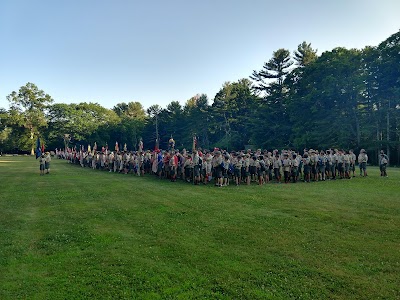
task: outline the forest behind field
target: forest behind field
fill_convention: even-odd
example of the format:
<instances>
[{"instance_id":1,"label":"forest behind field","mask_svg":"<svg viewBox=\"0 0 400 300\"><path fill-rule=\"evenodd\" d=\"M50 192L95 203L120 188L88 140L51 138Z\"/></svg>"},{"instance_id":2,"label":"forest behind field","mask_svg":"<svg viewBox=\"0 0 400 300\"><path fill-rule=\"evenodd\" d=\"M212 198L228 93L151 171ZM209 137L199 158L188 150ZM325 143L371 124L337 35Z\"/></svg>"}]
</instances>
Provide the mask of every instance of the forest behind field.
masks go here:
<instances>
[{"instance_id":1,"label":"forest behind field","mask_svg":"<svg viewBox=\"0 0 400 300\"><path fill-rule=\"evenodd\" d=\"M217 147L232 150L240 150L250 146L265 149L302 149L307 148L322 149L333 148L354 149L356 153L363 148L367 150L372 162L376 162L378 150L382 149L389 154L391 164L400 165L400 30L376 46L369 46L362 49L348 49L339 47L318 55L311 43L303 42L293 51L284 48L278 49L248 77L225 83L214 97L200 93L187 100L177 99L164 107L153 105L145 109L144 104L136 100L120 102L110 109L100 105L94 100L86 100L72 104L62 103L62 99L55 99L33 83L28 83L7 95L9 107L0 108L0 152L5 153L31 152L39 136L46 149L91 145L108 146L112 149L117 141L120 146L125 144L129 150L136 150L141 138L146 149L154 149L157 140L160 148L167 148L169 138L173 137L178 149L191 148L193 137L197 137L199 147L207 149ZM135 98L135 90L130 97Z\"/></svg>"}]
</instances>

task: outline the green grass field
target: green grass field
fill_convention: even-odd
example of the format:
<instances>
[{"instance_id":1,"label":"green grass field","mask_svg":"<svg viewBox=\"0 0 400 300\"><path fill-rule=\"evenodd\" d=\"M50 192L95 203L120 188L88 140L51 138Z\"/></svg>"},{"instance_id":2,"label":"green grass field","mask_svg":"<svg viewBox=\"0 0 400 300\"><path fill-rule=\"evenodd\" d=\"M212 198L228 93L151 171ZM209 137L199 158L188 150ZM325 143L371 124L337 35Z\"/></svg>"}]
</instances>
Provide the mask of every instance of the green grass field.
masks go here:
<instances>
[{"instance_id":1,"label":"green grass field","mask_svg":"<svg viewBox=\"0 0 400 300\"><path fill-rule=\"evenodd\" d=\"M369 168L369 177L316 183L276 184L218 188L211 186L195 186L180 182L174 183L149 176L139 177L97 171L68 164L64 161L53 159L51 175L39 176L39 162L30 157L0 157L0 299L344 299L400 299L400 170L388 168L389 178L380 178L377 168Z\"/></svg>"}]
</instances>

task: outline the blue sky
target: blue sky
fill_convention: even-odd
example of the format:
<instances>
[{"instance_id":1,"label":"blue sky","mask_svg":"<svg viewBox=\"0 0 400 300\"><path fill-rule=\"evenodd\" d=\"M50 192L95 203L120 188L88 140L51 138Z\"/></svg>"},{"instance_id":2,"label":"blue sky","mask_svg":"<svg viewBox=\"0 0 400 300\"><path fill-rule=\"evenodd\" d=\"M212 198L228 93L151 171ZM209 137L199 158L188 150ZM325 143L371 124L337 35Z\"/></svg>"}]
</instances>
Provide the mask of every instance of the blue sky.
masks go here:
<instances>
[{"instance_id":1,"label":"blue sky","mask_svg":"<svg viewBox=\"0 0 400 300\"><path fill-rule=\"evenodd\" d=\"M400 0L338 0L334 1L314 0L291 1L247 0L212 0L192 1L188 0L150 1L106 0L71 0L67 1L41 0L0 0L0 108L8 108L6 96L28 82L32 82L52 96L55 101L65 103L96 102L109 109L119 102L140 101L145 108L156 103L164 107L172 101L179 101L183 104L196 93L205 93L212 100L225 81L233 81L250 76L253 69L260 69L265 61L269 60L276 49L285 48L293 52L302 41L310 42L319 54L338 46L360 49L368 45L375 46L400 29Z\"/></svg>"}]
</instances>

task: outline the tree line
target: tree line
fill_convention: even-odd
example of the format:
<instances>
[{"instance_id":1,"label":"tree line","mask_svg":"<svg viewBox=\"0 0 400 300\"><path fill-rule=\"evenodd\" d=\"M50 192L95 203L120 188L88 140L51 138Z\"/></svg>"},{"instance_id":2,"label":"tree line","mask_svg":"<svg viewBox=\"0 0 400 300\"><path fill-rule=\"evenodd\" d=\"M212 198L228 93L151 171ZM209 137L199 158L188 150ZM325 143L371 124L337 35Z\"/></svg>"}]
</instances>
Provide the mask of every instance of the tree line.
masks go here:
<instances>
[{"instance_id":1,"label":"tree line","mask_svg":"<svg viewBox=\"0 0 400 300\"><path fill-rule=\"evenodd\" d=\"M348 49L340 47L324 52L320 56L310 43L302 42L293 53L286 49L279 49L273 52L271 58L246 78L233 82L226 82L211 101L206 94L199 94L187 100L184 105L174 100L165 107L154 105L145 110L140 102L119 103L109 110L96 103L84 102L77 104L54 103L52 97L41 90L34 83L29 83L7 96L9 109L0 108L0 148L1 152L31 151L37 137L41 138L47 149L61 148L67 145L108 145L112 149L116 141L132 150L136 149L141 138L146 148L154 148L155 142L159 143L160 148L167 148L168 140L173 136L177 148L191 148L193 136L197 137L199 146L207 149L218 147L230 150L239 150L248 147L271 149L300 149L307 148L324 149L331 147L358 150L362 148L367 149L373 161L381 148L389 154L391 163L399 166L400 154L400 30L377 46L360 49Z\"/></svg>"}]
</instances>

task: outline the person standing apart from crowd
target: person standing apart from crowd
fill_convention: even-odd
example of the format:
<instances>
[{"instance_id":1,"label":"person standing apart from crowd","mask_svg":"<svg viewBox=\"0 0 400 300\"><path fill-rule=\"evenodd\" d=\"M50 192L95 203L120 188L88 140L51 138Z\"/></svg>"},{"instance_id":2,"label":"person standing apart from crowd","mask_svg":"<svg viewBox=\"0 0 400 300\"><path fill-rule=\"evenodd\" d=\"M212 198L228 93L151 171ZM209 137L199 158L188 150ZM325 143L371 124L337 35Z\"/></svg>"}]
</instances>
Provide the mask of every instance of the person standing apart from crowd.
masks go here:
<instances>
[{"instance_id":1,"label":"person standing apart from crowd","mask_svg":"<svg viewBox=\"0 0 400 300\"><path fill-rule=\"evenodd\" d=\"M362 176L366 177L367 175L367 168L368 156L365 150L363 149L362 148L358 157L359 168L360 170L360 176Z\"/></svg>"},{"instance_id":2,"label":"person standing apart from crowd","mask_svg":"<svg viewBox=\"0 0 400 300\"><path fill-rule=\"evenodd\" d=\"M383 150L381 150L379 159L379 163L381 175L379 176L388 177L386 169L387 169L388 160L388 156L385 154Z\"/></svg>"}]
</instances>

